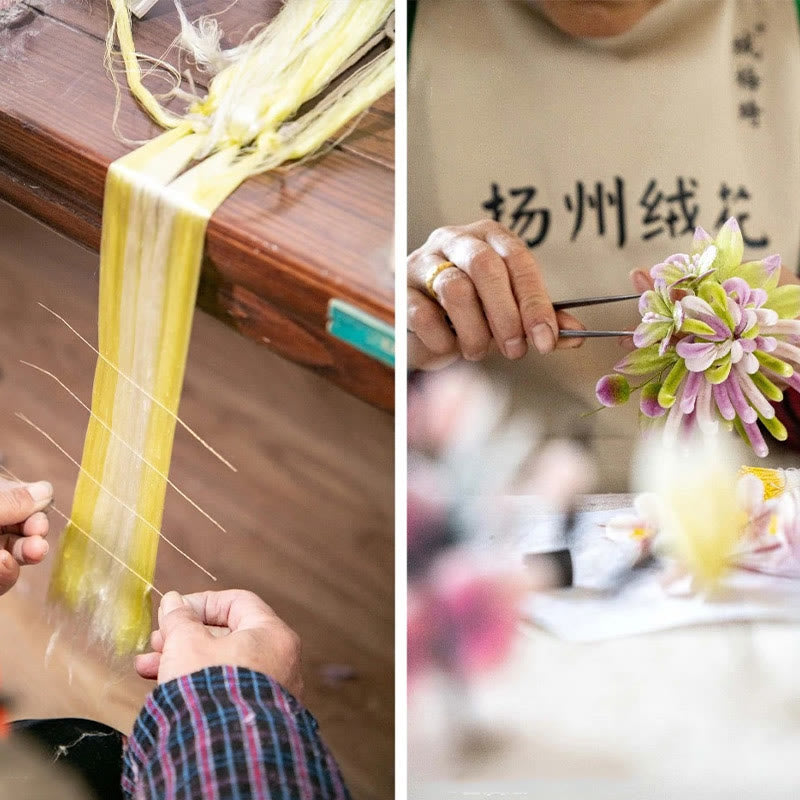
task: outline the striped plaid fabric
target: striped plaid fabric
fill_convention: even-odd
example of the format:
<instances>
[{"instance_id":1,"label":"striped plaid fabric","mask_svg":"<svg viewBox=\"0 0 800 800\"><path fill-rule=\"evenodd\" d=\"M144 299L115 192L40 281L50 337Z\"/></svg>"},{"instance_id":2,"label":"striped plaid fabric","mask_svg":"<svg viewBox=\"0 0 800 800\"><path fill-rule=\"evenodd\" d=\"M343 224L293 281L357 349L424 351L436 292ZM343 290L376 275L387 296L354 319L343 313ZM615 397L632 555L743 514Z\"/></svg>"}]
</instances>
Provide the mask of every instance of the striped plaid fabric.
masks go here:
<instances>
[{"instance_id":1,"label":"striped plaid fabric","mask_svg":"<svg viewBox=\"0 0 800 800\"><path fill-rule=\"evenodd\" d=\"M319 736L317 722L310 713L272 678L250 670L226 666L205 669L158 686L148 698L136 722L124 756L122 786L125 797L137 800L160 798L167 800L245 800L267 798L278 800L350 800L337 765Z\"/></svg>"}]
</instances>

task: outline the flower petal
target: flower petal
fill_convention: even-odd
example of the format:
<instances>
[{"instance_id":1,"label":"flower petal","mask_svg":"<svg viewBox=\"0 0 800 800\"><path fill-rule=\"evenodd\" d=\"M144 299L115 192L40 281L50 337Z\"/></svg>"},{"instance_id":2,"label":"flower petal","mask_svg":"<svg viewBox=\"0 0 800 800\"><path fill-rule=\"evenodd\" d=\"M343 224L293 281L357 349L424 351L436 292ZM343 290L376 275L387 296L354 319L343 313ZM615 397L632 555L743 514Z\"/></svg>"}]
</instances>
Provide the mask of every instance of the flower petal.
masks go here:
<instances>
[{"instance_id":1,"label":"flower petal","mask_svg":"<svg viewBox=\"0 0 800 800\"><path fill-rule=\"evenodd\" d=\"M700 254L697 260L698 276L710 269L716 258L718 253L718 249L715 245L711 244Z\"/></svg>"},{"instance_id":2,"label":"flower petal","mask_svg":"<svg viewBox=\"0 0 800 800\"><path fill-rule=\"evenodd\" d=\"M727 388L727 393L739 419L744 423L753 422L757 421L757 415L755 410L750 406L745 397L736 375L732 373L723 385Z\"/></svg>"},{"instance_id":3,"label":"flower petal","mask_svg":"<svg viewBox=\"0 0 800 800\"><path fill-rule=\"evenodd\" d=\"M702 252L710 245L714 244L714 241L710 234L701 227L699 226L695 228L691 250L692 250L692 254L697 254Z\"/></svg>"},{"instance_id":4,"label":"flower petal","mask_svg":"<svg viewBox=\"0 0 800 800\"><path fill-rule=\"evenodd\" d=\"M640 398L640 409L643 414L650 418L657 418L662 416L666 413L667 409L660 405L658 401L658 396L660 391L661 385L655 382L649 382L642 388Z\"/></svg>"},{"instance_id":5,"label":"flower petal","mask_svg":"<svg viewBox=\"0 0 800 800\"><path fill-rule=\"evenodd\" d=\"M775 416L775 410L757 387L750 376L744 369L740 363L732 369L731 379L736 381L740 387L743 393L752 406L759 414L768 419Z\"/></svg>"},{"instance_id":6,"label":"flower petal","mask_svg":"<svg viewBox=\"0 0 800 800\"><path fill-rule=\"evenodd\" d=\"M682 411L686 414L691 413L694 409L697 395L704 380L703 373L695 372L690 372L688 375L682 391L680 400Z\"/></svg>"},{"instance_id":7,"label":"flower petal","mask_svg":"<svg viewBox=\"0 0 800 800\"><path fill-rule=\"evenodd\" d=\"M718 430L718 423L714 417L712 411L712 385L704 380L701 383L696 402L696 418L701 431L708 434L716 434Z\"/></svg>"},{"instance_id":8,"label":"flower petal","mask_svg":"<svg viewBox=\"0 0 800 800\"><path fill-rule=\"evenodd\" d=\"M635 330L633 336L634 345L638 348L643 348L664 340L668 341L672 333L673 326L671 322L642 322Z\"/></svg>"},{"instance_id":9,"label":"flower petal","mask_svg":"<svg viewBox=\"0 0 800 800\"><path fill-rule=\"evenodd\" d=\"M720 413L723 418L730 421L736 418L737 413L732 403L728 393L726 383L720 383L712 386L713 397Z\"/></svg>"},{"instance_id":10,"label":"flower petal","mask_svg":"<svg viewBox=\"0 0 800 800\"><path fill-rule=\"evenodd\" d=\"M763 458L767 456L769 452L768 447L756 423L744 423L742 426L753 450L756 455Z\"/></svg>"},{"instance_id":11,"label":"flower petal","mask_svg":"<svg viewBox=\"0 0 800 800\"><path fill-rule=\"evenodd\" d=\"M713 363L717 356L717 348L714 343L706 342L691 342L687 339L683 339L676 344L676 351L679 356L685 360L687 368L693 372L703 372Z\"/></svg>"}]
</instances>

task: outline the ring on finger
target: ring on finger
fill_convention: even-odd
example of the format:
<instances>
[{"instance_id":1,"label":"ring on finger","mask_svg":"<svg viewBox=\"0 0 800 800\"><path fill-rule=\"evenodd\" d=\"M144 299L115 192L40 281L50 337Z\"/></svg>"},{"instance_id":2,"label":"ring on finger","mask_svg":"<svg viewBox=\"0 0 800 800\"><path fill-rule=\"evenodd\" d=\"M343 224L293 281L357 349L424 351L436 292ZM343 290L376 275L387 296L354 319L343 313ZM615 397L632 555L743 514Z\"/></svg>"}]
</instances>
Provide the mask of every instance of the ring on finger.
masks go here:
<instances>
[{"instance_id":1,"label":"ring on finger","mask_svg":"<svg viewBox=\"0 0 800 800\"><path fill-rule=\"evenodd\" d=\"M429 270L425 277L425 285L429 294L434 300L438 300L433 284L440 273L449 268L454 268L458 269L458 267L450 261L443 261Z\"/></svg>"}]
</instances>

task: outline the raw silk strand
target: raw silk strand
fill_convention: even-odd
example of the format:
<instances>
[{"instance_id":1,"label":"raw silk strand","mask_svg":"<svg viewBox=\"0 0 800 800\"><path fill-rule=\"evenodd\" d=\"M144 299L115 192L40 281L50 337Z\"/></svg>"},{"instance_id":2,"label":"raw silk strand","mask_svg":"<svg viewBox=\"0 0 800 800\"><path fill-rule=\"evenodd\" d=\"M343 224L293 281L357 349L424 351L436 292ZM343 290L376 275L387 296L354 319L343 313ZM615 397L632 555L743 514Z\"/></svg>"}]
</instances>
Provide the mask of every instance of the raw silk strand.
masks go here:
<instances>
[{"instance_id":1,"label":"raw silk strand","mask_svg":"<svg viewBox=\"0 0 800 800\"><path fill-rule=\"evenodd\" d=\"M145 646L150 628L149 592L154 571L175 428L193 316L207 224L212 212L248 177L312 156L394 85L394 46L330 89L345 64L385 25L393 6L386 0L288 0L274 20L228 57L233 60L212 79L207 96L194 102L182 117L164 109L143 84L139 59L133 46L130 16L122 0L110 0L114 13L107 53L109 65L115 36L120 47L130 90L146 111L168 131L113 163L107 175L102 228L97 360L90 415L70 521L63 536L51 584L51 597L89 619L89 636L121 656Z\"/></svg>"},{"instance_id":2,"label":"raw silk strand","mask_svg":"<svg viewBox=\"0 0 800 800\"><path fill-rule=\"evenodd\" d=\"M136 572L152 584L179 400L187 354L208 213L169 187L170 174L160 179L135 168L146 148L149 155L154 148L147 145L112 164L106 181L101 248L98 357L88 429L69 524L64 534L51 585L51 597L88 616L90 638L100 641L118 656L144 647L150 630L149 594L142 582L110 561L105 551L94 547L78 528L89 532ZM190 560L212 578L211 572ZM121 373L132 380L120 380Z\"/></svg>"}]
</instances>

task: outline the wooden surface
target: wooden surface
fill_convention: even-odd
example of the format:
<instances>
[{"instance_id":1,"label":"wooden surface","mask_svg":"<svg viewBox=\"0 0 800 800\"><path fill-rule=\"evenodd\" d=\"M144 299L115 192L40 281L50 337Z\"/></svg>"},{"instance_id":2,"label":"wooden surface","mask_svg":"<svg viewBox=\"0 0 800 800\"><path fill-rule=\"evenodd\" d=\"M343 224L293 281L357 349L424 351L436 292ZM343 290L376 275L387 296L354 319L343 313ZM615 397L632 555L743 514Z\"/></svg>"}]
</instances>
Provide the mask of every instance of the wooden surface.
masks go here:
<instances>
[{"instance_id":1,"label":"wooden surface","mask_svg":"<svg viewBox=\"0 0 800 800\"><path fill-rule=\"evenodd\" d=\"M309 164L248 180L214 214L208 227L205 264L199 296L199 305L244 334L281 355L311 369L373 405L389 410L393 405L393 371L328 334L325 329L328 302L339 298L385 321L393 321L393 95L386 96L366 114L348 140ZM111 130L116 91L103 65L104 39L108 24L105 0L19 0L33 10L26 24L0 32L0 197L81 243L98 250L104 179L110 162L130 150ZM163 0L134 29L135 40L142 53L176 59L169 46L179 28L172 4ZM237 41L253 22L269 18L277 7L274 0L240 0L219 18L231 41ZM152 138L158 131L123 88L118 130L131 141ZM192 18L231 5L223 0L183 3ZM164 90L164 82L154 81L153 90Z\"/></svg>"},{"instance_id":2,"label":"wooden surface","mask_svg":"<svg viewBox=\"0 0 800 800\"><path fill-rule=\"evenodd\" d=\"M184 431L178 429L170 478L229 530L221 534L175 494L168 490L163 532L220 578L215 585L168 547L161 547L155 584L161 591L240 587L256 590L303 637L307 704L341 764L356 799L385 800L393 796L394 733L393 728L393 424L390 416L349 395L327 381L248 342L205 314L196 314L180 415L239 468L235 475L207 455ZM23 358L54 372L85 400L89 399L95 356L35 303L40 300L60 313L93 342L96 336L97 257L0 204L0 450L9 469L27 479L46 478L54 482L57 506L68 513L77 469L12 414L19 410L45 429L74 456L80 455L88 414L50 380L18 363ZM16 589L0 598L0 680L3 692L15 697L14 717L74 715L98 719L128 732L149 686L125 667L112 671L105 661L60 641L47 666L43 657L54 628L43 609L48 566L25 569ZM51 513L55 541L64 524Z\"/></svg>"}]
</instances>

